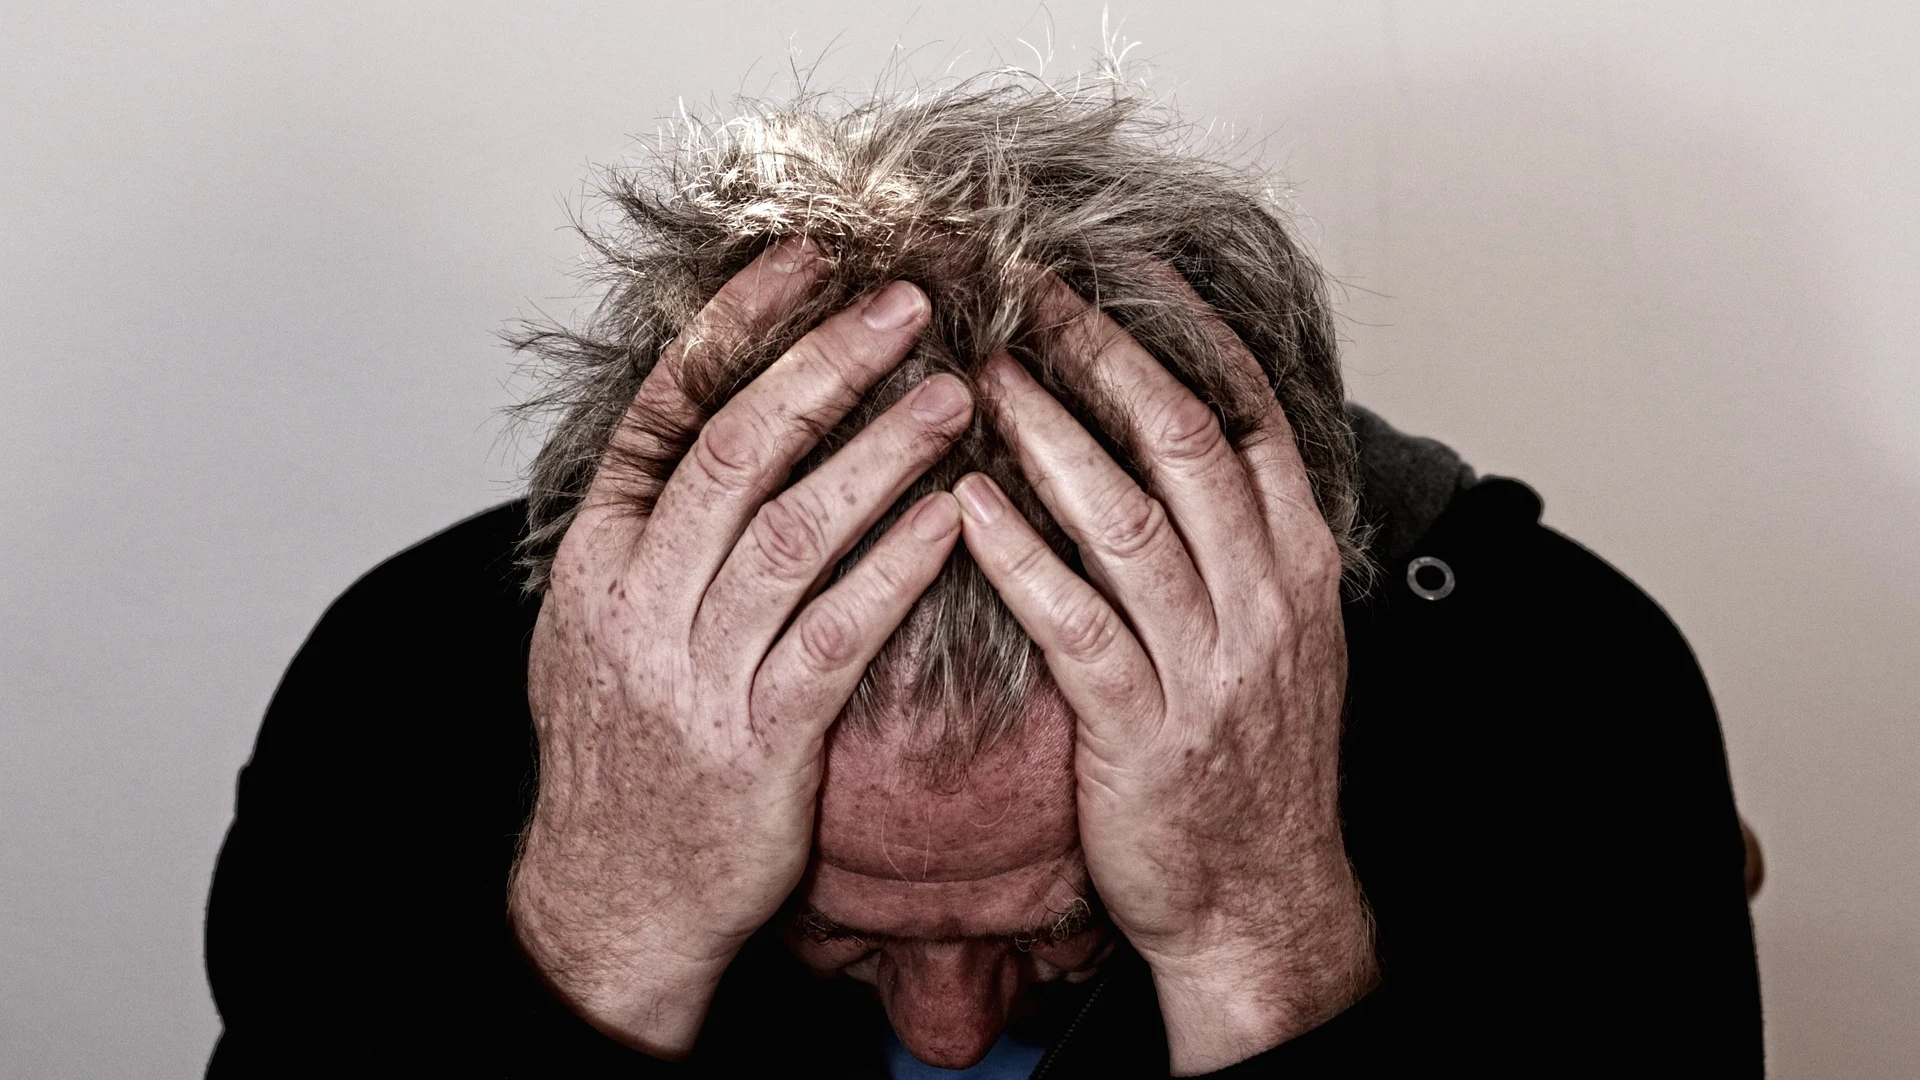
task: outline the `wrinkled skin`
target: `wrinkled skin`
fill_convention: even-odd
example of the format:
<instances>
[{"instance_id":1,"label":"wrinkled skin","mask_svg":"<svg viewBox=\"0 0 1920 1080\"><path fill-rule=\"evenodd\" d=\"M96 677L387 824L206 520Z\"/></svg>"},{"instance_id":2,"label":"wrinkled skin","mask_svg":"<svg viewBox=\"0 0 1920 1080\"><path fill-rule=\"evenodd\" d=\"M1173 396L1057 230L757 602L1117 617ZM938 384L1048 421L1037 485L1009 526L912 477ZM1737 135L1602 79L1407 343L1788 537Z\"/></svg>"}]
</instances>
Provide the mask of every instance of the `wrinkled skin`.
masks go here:
<instances>
[{"instance_id":1,"label":"wrinkled skin","mask_svg":"<svg viewBox=\"0 0 1920 1080\"><path fill-rule=\"evenodd\" d=\"M1084 975L1099 958L1100 927L1077 927L1045 949L1017 949L1091 887L1154 973L1176 1073L1222 1068L1307 1030L1356 1001L1374 980L1368 921L1340 839L1336 793L1338 729L1346 666L1338 607L1339 561L1278 403L1242 448L1227 443L1209 410L1120 329L1061 286L1050 295L1059 357L1125 417L1129 444L1151 481L1144 491L1009 357L996 358L983 381L989 407L1042 498L1080 548L1090 581L1060 562L984 475L918 503L844 579L812 595L837 561L970 421L973 404L958 380L934 376L792 488L780 487L813 440L903 356L929 316L919 290L897 282L816 329L707 422L647 516L611 456L561 546L533 642L529 687L543 757L539 791L509 899L518 939L559 996L604 1032L662 1057L690 1049L721 973L743 943L796 889L843 933L792 936L803 960L876 983L902 1041L923 1060L952 1067L978 1060L1028 980ZM935 791L898 771L904 747L828 737L862 673L961 538L1044 655L1055 688L1026 734L979 764L959 792ZM766 325L819 279L814 254L792 242L775 247L726 286L647 379L615 444L638 447L663 425L699 426L674 377L690 356ZM1007 807L1028 798L1018 827L982 828L984 807Z\"/></svg>"},{"instance_id":2,"label":"wrinkled skin","mask_svg":"<svg viewBox=\"0 0 1920 1080\"><path fill-rule=\"evenodd\" d=\"M801 895L808 912L787 934L798 958L820 972L844 974L875 985L900 1040L926 1063L955 1068L973 1064L992 1046L1030 983L1090 976L1113 934L1110 924L1096 918L1078 835L1072 762L1074 718L1051 694L1037 705L1019 736L993 747L964 778L929 786L898 726L881 735L831 738L813 863Z\"/></svg>"},{"instance_id":3,"label":"wrinkled skin","mask_svg":"<svg viewBox=\"0 0 1920 1080\"><path fill-rule=\"evenodd\" d=\"M997 357L986 372L996 420L1020 455L1024 473L1078 548L1092 583L1061 562L984 474L959 483L967 548L1044 654L1049 670L1078 720L1075 765L1078 824L1091 881L1115 923L1153 970L1176 1073L1218 1069L1309 1029L1356 1001L1375 980L1368 920L1342 844L1338 812L1338 747L1345 682L1345 646L1339 606L1340 561L1279 404L1273 401L1252 438L1237 450L1224 436L1212 412L1115 324L1059 286L1049 302L1062 329L1055 355L1079 385L1095 386L1127 419L1128 442L1151 485L1143 491L1054 399L1009 357ZM1254 360L1235 344L1249 379L1260 378Z\"/></svg>"}]
</instances>

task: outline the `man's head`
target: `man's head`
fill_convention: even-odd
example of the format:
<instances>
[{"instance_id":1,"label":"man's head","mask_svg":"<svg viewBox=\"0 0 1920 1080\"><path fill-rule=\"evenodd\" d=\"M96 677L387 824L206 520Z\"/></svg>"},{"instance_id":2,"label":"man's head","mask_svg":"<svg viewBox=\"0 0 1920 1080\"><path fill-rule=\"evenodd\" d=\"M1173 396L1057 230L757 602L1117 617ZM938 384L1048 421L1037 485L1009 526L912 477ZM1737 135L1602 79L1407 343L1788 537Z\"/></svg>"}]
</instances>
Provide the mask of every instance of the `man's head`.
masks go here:
<instances>
[{"instance_id":1,"label":"man's head","mask_svg":"<svg viewBox=\"0 0 1920 1080\"><path fill-rule=\"evenodd\" d=\"M1096 916L1075 820L1073 718L1053 695L1042 695L1044 704L949 783L931 783L906 744L906 724L842 736L830 743L814 859L799 898L799 918L785 929L790 945L804 962L822 973L843 973L876 986L899 1038L918 1058L931 1064L961 1068L978 1060L1004 1028L1021 990L1031 982L1084 976L1111 940L1111 929Z\"/></svg>"},{"instance_id":2,"label":"man's head","mask_svg":"<svg viewBox=\"0 0 1920 1080\"><path fill-rule=\"evenodd\" d=\"M1046 298L1063 283L1110 316L1216 411L1229 438L1239 441L1277 392L1283 402L1318 505L1350 568L1364 564L1355 537L1354 459L1321 274L1254 181L1179 145L1180 130L1107 80L1069 90L1010 78L834 108L815 98L710 126L691 125L655 167L610 175L615 226L593 236L610 291L586 326L530 332L523 342L549 364L560 420L535 465L528 559L537 588L597 468L621 469L643 501L671 473L687 443L663 436L652 456L607 456L609 438L661 353L730 277L775 240L805 235L825 254L826 279L805 306L755 339L680 374L680 385L709 415L823 317L891 279L914 281L932 301L932 323L906 361L825 438L800 471L811 469L929 374L945 370L972 382L995 353L1012 352L1131 471L1120 411L1097 380L1068 378L1054 361L1063 331ZM927 1061L965 1065L985 1050L1025 982L1086 970L1104 941L1079 850L1075 813L1073 718L1049 683L1032 644L962 548L873 663L830 740L814 858L792 940L804 960L875 982L904 1042ZM1077 561L993 424L984 415L905 495L840 566L843 573L908 505L976 470L991 476L1062 557ZM1219 336L1222 321L1259 361L1267 380L1252 386Z\"/></svg>"}]
</instances>

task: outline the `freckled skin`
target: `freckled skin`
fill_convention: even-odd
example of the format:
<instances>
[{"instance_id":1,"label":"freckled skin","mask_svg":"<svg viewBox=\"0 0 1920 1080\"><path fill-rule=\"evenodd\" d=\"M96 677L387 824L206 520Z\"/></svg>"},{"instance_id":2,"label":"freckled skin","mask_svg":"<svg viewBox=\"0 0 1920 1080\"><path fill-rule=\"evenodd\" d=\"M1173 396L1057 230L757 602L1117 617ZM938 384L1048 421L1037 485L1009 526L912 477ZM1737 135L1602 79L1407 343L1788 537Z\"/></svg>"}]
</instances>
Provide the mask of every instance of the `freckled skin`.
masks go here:
<instances>
[{"instance_id":1,"label":"freckled skin","mask_svg":"<svg viewBox=\"0 0 1920 1080\"><path fill-rule=\"evenodd\" d=\"M817 326L787 355L708 418L683 392L677 369L752 335L805 294L823 270L806 245L790 241L765 253L730 282L648 376L610 447L611 461L657 453L662 430L694 442L681 466L657 492L623 468L601 469L558 547L530 649L527 693L541 752L537 796L509 887L508 915L521 948L556 996L594 1027L646 1053L677 1059L691 1050L720 977L743 942L771 918L806 875L827 732L875 654L943 565L958 538L958 512L949 494L929 494L887 531L849 574L815 595L816 583L969 423L972 399L953 376L932 376L866 428L820 468L788 486L796 461L877 379L898 365L929 317L924 294L900 282ZM858 514L825 514L841 492L855 492Z\"/></svg>"},{"instance_id":2,"label":"freckled skin","mask_svg":"<svg viewBox=\"0 0 1920 1080\"><path fill-rule=\"evenodd\" d=\"M509 891L509 915L522 948L559 998L598 1030L662 1058L690 1052L718 982L740 946L797 891L811 905L789 934L807 964L875 984L901 1039L926 1062L964 1067L985 1053L1026 984L1088 973L1111 937L1122 933L1152 971L1175 1073L1213 1072L1303 1033L1359 1000L1376 978L1367 916L1340 837L1337 751L1346 664L1339 609L1340 559L1277 401L1244 448L1228 445L1212 413L1135 342L1056 282L1065 360L1115 381L1154 490L1146 492L1006 353L989 362L983 389L1037 493L1080 549L1086 577L1064 564L981 473L917 502L842 578L815 595L814 587L972 418L971 392L952 376L930 377L816 470L782 490L812 440L903 356L929 316L923 294L897 282L821 325L705 422L679 387L672 348L643 385L615 447L645 455L661 422L697 439L646 515L617 471L602 470L560 544L532 643L527 684L541 752L538 795ZM1044 655L1051 684L1020 735L950 782L929 782L909 766L917 748L890 737L832 732L866 668L960 541ZM721 290L684 346L697 352L791 306L820 270L801 243L776 245ZM841 491L859 491L857 515L828 513ZM1094 888L1112 924L1088 925Z\"/></svg>"}]
</instances>

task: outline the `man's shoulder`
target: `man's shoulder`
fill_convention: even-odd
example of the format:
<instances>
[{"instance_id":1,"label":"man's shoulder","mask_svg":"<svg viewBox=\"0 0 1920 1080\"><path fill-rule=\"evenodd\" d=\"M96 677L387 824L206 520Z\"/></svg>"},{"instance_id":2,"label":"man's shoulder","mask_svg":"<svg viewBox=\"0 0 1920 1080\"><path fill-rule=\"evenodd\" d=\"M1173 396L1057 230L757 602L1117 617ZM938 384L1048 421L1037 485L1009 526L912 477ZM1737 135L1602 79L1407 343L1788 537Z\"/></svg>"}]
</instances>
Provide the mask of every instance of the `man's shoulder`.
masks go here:
<instances>
[{"instance_id":1,"label":"man's shoulder","mask_svg":"<svg viewBox=\"0 0 1920 1080\"><path fill-rule=\"evenodd\" d=\"M513 710L524 702L525 651L540 605L539 597L526 591L516 551L526 528L526 503L517 500L471 516L390 557L362 576L329 606L295 656L275 695L266 730L286 732L310 729L307 713L330 714L349 709L380 720L382 731L430 727L429 717L464 710Z\"/></svg>"},{"instance_id":2,"label":"man's shoulder","mask_svg":"<svg viewBox=\"0 0 1920 1080\"><path fill-rule=\"evenodd\" d=\"M1418 777L1552 776L1568 792L1622 761L1681 754L1702 774L1725 772L1717 722L1702 672L1683 634L1659 604L1616 566L1542 522L1543 499L1525 483L1501 476L1476 476L1436 442L1413 450L1427 460L1427 505L1398 509L1400 529L1430 512L1418 533L1371 546L1377 573L1346 605L1354 720L1349 747L1356 761L1398 760ZM1437 514L1430 508L1449 475L1457 476ZM1374 515L1395 512L1375 487Z\"/></svg>"},{"instance_id":3,"label":"man's shoulder","mask_svg":"<svg viewBox=\"0 0 1920 1080\"><path fill-rule=\"evenodd\" d=\"M421 590L470 589L511 596L521 592L525 576L518 562L518 549L527 532L527 502L522 498L476 513L449 526L384 560L353 584L345 595Z\"/></svg>"},{"instance_id":4,"label":"man's shoulder","mask_svg":"<svg viewBox=\"0 0 1920 1080\"><path fill-rule=\"evenodd\" d=\"M1419 533L1369 547L1377 570L1372 582L1348 603L1348 628L1378 647L1408 651L1455 666L1449 685L1466 678L1484 693L1489 661L1501 661L1502 683L1566 679L1586 663L1614 655L1658 656L1665 668L1698 671L1686 641L1667 613L1627 575L1593 551L1542 522L1543 498L1523 481L1503 476L1474 476L1463 480Z\"/></svg>"},{"instance_id":5,"label":"man's shoulder","mask_svg":"<svg viewBox=\"0 0 1920 1080\"><path fill-rule=\"evenodd\" d=\"M1377 564L1387 565L1400 560L1431 528L1459 493L1477 482L1475 471L1450 447L1434 439L1406 434L1366 407L1349 402L1346 410L1354 433L1360 468L1360 521L1368 536L1368 549Z\"/></svg>"},{"instance_id":6,"label":"man's shoulder","mask_svg":"<svg viewBox=\"0 0 1920 1080\"><path fill-rule=\"evenodd\" d=\"M498 820L506 820L527 765L530 729L525 706L526 651L540 602L524 590L515 551L526 522L524 502L514 502L474 515L394 555L363 575L330 606L291 661L270 704L241 787L242 810L274 801L289 792L345 786L358 792L355 800L322 799L326 807L406 805L409 813L426 812L431 804L502 806ZM470 788L485 781L500 783L504 798Z\"/></svg>"},{"instance_id":7,"label":"man's shoulder","mask_svg":"<svg viewBox=\"0 0 1920 1080\"><path fill-rule=\"evenodd\" d=\"M1479 475L1455 450L1438 440L1403 433L1376 414L1351 402L1347 408L1355 432L1361 467L1360 515L1377 575L1359 600L1370 611L1421 615L1425 621L1453 622L1466 613L1517 615L1515 605L1572 611L1599 605L1655 621L1666 621L1663 613L1632 581L1600 556L1542 523L1543 500L1534 489L1516 478Z\"/></svg>"},{"instance_id":8,"label":"man's shoulder","mask_svg":"<svg viewBox=\"0 0 1920 1080\"><path fill-rule=\"evenodd\" d=\"M362 575L329 608L315 634L346 627L356 634L386 636L421 632L429 627L439 633L483 630L490 626L517 626L537 612L538 598L524 590L525 574L518 560L518 547L527 530L527 502L516 500L470 516L393 555Z\"/></svg>"}]
</instances>

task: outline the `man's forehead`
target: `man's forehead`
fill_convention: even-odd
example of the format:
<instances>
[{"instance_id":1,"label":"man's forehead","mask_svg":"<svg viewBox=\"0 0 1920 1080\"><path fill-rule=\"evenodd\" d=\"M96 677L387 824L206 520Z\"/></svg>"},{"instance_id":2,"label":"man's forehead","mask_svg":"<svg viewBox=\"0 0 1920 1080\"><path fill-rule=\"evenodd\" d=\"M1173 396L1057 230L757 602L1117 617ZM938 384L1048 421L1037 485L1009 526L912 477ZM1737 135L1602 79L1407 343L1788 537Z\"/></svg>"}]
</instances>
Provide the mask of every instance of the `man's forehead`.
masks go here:
<instances>
[{"instance_id":1,"label":"man's forehead","mask_svg":"<svg viewBox=\"0 0 1920 1080\"><path fill-rule=\"evenodd\" d=\"M1057 863L1079 848L1073 772L1073 729L1071 720L1042 709L1022 729L950 777L932 778L901 737L885 733L835 738L829 743L815 850L816 861L836 871L880 880L918 884L982 881Z\"/></svg>"}]
</instances>

